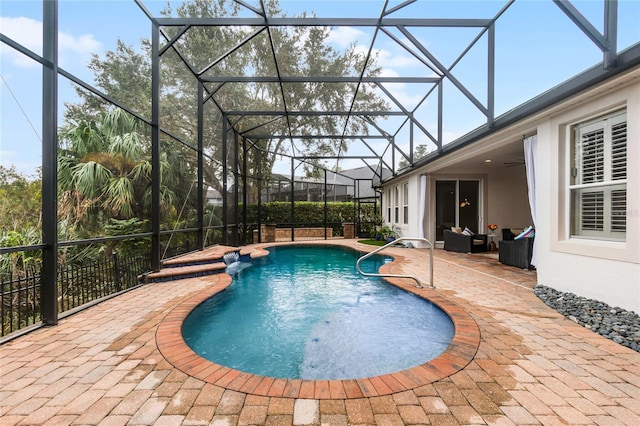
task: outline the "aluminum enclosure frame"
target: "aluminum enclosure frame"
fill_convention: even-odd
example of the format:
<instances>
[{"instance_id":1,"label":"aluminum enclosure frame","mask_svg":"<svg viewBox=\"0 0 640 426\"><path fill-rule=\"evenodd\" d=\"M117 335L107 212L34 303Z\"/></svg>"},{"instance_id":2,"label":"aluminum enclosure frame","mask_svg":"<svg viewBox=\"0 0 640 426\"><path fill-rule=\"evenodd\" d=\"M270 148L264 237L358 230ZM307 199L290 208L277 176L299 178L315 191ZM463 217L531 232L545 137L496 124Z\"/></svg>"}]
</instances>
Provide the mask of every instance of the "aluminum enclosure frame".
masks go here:
<instances>
[{"instance_id":1,"label":"aluminum enclosure frame","mask_svg":"<svg viewBox=\"0 0 640 426\"><path fill-rule=\"evenodd\" d=\"M604 1L605 25L602 33L568 1L552 0L603 53L602 65L589 70L547 96L542 96L501 117L495 117L495 23L516 0L508 0L493 17L485 19L450 19L394 18L393 14L416 1L408 0L390 9L386 0L378 18L277 18L267 16L263 2L257 8L241 0L233 0L242 8L254 13L256 17L198 18L176 18L154 17L145 6L143 0L133 0L149 19L152 44L152 112L150 120L58 66L58 0L43 0L43 55L38 55L0 32L0 41L40 64L43 70L42 107L42 218L42 244L24 247L1 248L0 253L41 250L43 255L41 304L43 325L55 325L58 321L56 285L58 247L131 238L150 238L152 243L151 256L153 270L159 270L161 260L161 235L195 230L161 231L160 215L160 140L164 135L181 144L188 144L161 127L160 90L160 67L163 55L170 50L177 54L194 78L198 93L197 164L198 209L197 240L200 248L204 241L203 201L205 160L203 125L205 104L213 101L224 118L221 146L225 153L232 143L237 157L231 171L238 174L237 152L240 148L246 151L253 140L286 137L295 145L294 139L314 138L335 140L348 139L361 141L372 153L356 156L382 180L386 178L378 171L386 166L394 177L397 173L394 160L390 164L382 158L388 150L405 158L411 168L433 160L580 90L596 81L600 81L640 63L640 47L636 46L618 55L617 48L617 0ZM58 75L63 76L99 97L124 110L151 127L152 195L152 225L149 233L116 237L105 237L73 242L57 241L57 171ZM432 71L433 76L385 77L366 75L366 65L358 76L282 76L279 71L270 76L205 76L217 64L260 34L270 38L270 28L301 26L330 27L339 26L371 28L374 34L368 49L367 60L373 49L377 34L384 34L396 43L398 48L410 53ZM202 69L196 69L179 49L178 40L194 27L230 27L252 27L254 31L236 46L229 46L227 53ZM288 83L349 83L357 85L350 109L342 111L295 111L289 109L283 87ZM479 129L448 145L443 144L442 119L444 98L443 81L451 82L486 118L486 123ZM279 84L283 108L269 111L226 109L215 97L217 90L229 83ZM480 33L448 68L412 33L412 29L425 27L478 28ZM487 100L483 103L454 76L453 67L487 34ZM295 117L342 116L349 120L362 120L369 124L370 134L348 134L346 123L342 134L294 134L290 119ZM387 95L393 106L391 110L375 111L354 109L359 87L365 84L372 84ZM384 86L391 83L432 84L432 88L414 108L407 107ZM261 125L244 133L236 129L240 120L248 116L280 117L286 120L287 128L280 134L264 134ZM437 133L431 134L414 116L417 109L434 91L437 99ZM414 135L416 131L424 133L437 149L430 155L420 160L413 159ZM227 211L228 196L227 164L223 162L223 243L227 242L229 233ZM402 125L394 132L385 131L375 120L387 116L402 117ZM410 126L409 151L405 152L396 142L397 134L406 123ZM296 161L303 162L312 159L331 158L295 152L290 156L293 182ZM383 152L377 152L367 143L367 139L381 139L388 142ZM179 29L173 37L169 37L165 29L170 27ZM239 201L238 184L232 188L235 203ZM272 55L278 71L278 56L274 50ZM219 83L215 89L208 89L206 83ZM234 227L240 222L237 208ZM246 222L246 199L242 223ZM378 167L371 166L371 161L377 161ZM228 134L234 134L233 141L229 141ZM396 32L402 34L404 41L397 36Z\"/></svg>"}]
</instances>

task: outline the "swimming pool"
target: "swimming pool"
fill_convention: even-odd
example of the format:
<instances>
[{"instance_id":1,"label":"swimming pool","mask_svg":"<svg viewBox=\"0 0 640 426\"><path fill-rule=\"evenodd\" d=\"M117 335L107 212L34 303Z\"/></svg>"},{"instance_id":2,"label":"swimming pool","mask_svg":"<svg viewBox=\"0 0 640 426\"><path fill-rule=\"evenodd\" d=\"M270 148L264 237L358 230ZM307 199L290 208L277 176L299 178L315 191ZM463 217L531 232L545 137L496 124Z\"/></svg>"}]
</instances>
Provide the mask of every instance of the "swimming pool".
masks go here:
<instances>
[{"instance_id":1,"label":"swimming pool","mask_svg":"<svg viewBox=\"0 0 640 426\"><path fill-rule=\"evenodd\" d=\"M440 355L448 346L453 336L454 327L448 316L433 304L375 278L361 277L355 270L355 262L361 253L349 248L332 246L296 246L271 247L269 256L254 260L250 267L240 271L229 288L202 303L188 315L182 327L183 338L196 353L220 365L262 376L299 379L340 379L368 377L390 373L424 363ZM363 270L374 271L389 258L374 255L369 263L363 265Z\"/></svg>"}]
</instances>

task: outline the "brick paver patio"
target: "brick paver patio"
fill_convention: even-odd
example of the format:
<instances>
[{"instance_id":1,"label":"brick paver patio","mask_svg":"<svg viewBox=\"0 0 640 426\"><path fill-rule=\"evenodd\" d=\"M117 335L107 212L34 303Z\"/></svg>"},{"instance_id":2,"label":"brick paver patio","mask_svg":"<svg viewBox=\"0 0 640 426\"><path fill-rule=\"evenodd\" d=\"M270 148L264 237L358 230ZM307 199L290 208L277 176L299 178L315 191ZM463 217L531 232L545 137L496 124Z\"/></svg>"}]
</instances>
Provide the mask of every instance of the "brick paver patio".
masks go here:
<instances>
[{"instance_id":1,"label":"brick paver patio","mask_svg":"<svg viewBox=\"0 0 640 426\"><path fill-rule=\"evenodd\" d=\"M55 327L40 329L0 346L0 425L237 425L344 425L371 424L386 425L419 424L448 425L494 424L499 425L640 425L640 354L606 339L561 316L540 301L532 292L536 273L503 266L490 256L458 254L435 250L435 290L424 289L464 308L477 323L481 336L478 352L468 365L458 372L425 385L387 395L344 399L269 397L224 388L185 374L166 359L157 347L156 333L161 323L178 305L225 279L221 275L146 285L64 319ZM426 250L392 249L405 260L390 265L391 272L416 274L428 283L428 256ZM342 244L357 245L352 239Z\"/></svg>"}]
</instances>

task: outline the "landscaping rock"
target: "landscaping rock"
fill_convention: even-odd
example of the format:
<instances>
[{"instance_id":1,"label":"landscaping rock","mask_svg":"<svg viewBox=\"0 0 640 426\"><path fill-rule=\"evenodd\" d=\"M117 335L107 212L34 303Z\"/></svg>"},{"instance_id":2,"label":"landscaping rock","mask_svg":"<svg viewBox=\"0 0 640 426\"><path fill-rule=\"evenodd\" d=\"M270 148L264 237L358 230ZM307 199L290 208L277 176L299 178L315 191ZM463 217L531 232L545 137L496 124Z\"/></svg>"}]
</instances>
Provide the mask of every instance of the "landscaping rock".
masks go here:
<instances>
[{"instance_id":1,"label":"landscaping rock","mask_svg":"<svg viewBox=\"0 0 640 426\"><path fill-rule=\"evenodd\" d=\"M615 342L640 352L640 316L632 311L628 311L619 307L612 307L602 302L576 295L572 293L566 293L538 284L534 289L535 294L545 303L569 319Z\"/></svg>"}]
</instances>

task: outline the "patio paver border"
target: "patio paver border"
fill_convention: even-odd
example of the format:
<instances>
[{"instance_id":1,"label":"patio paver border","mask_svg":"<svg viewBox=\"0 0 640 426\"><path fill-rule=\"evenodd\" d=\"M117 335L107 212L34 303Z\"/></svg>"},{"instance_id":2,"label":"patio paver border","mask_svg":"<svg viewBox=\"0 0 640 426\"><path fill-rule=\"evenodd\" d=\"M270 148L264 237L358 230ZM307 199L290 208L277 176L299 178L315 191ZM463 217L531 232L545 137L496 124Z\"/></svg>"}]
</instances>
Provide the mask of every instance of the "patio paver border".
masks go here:
<instances>
[{"instance_id":1,"label":"patio paver border","mask_svg":"<svg viewBox=\"0 0 640 426\"><path fill-rule=\"evenodd\" d=\"M211 277L212 282L211 286L186 300L169 312L160 324L156 333L156 343L163 357L173 366L188 375L223 388L260 396L291 398L337 399L349 399L387 395L412 389L441 380L461 370L469 364L476 354L480 343L480 331L477 324L466 310L439 294L434 289L418 288L401 279L387 279L388 282L427 300L439 307L448 314L454 325L454 337L446 350L439 356L423 364L393 373L361 379L333 380L309 380L276 378L256 375L229 368L210 361L198 355L187 345L182 336L181 330L183 322L194 308L209 298L225 290L233 280L225 272ZM379 271L387 273L393 264L403 263L404 259L401 255L393 254L394 261L383 265Z\"/></svg>"}]
</instances>

